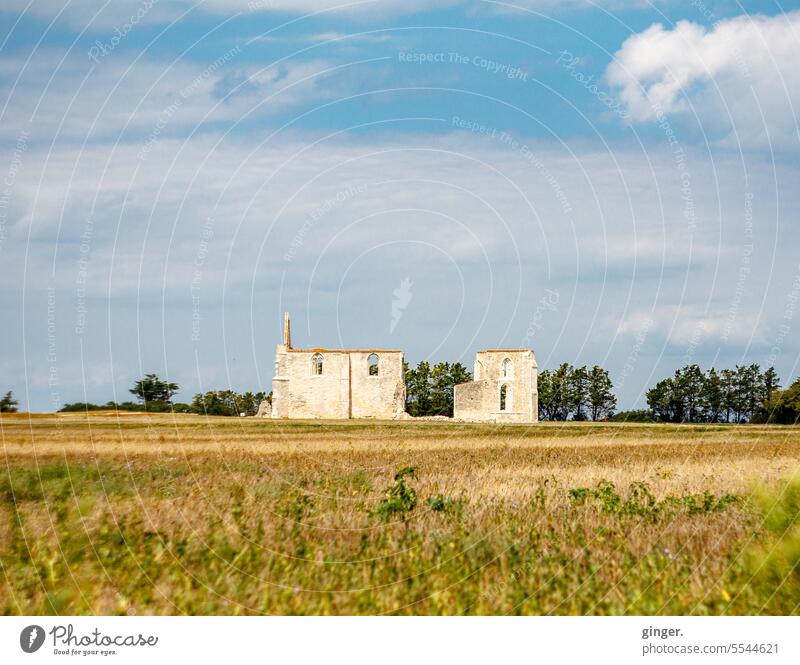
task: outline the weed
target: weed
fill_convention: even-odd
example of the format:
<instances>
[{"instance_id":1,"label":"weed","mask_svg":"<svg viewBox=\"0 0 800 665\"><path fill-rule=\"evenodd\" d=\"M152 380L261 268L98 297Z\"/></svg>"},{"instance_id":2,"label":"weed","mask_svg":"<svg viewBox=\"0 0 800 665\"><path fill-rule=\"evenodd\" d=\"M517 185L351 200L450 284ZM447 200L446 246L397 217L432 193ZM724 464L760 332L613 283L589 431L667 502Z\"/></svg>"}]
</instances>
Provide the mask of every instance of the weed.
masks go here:
<instances>
[{"instance_id":1,"label":"weed","mask_svg":"<svg viewBox=\"0 0 800 665\"><path fill-rule=\"evenodd\" d=\"M405 522L407 515L417 506L417 495L415 490L406 484L406 478L416 479L416 467L406 466L394 475L395 484L385 490L384 498L372 512L373 515L385 520L389 520L399 516Z\"/></svg>"}]
</instances>

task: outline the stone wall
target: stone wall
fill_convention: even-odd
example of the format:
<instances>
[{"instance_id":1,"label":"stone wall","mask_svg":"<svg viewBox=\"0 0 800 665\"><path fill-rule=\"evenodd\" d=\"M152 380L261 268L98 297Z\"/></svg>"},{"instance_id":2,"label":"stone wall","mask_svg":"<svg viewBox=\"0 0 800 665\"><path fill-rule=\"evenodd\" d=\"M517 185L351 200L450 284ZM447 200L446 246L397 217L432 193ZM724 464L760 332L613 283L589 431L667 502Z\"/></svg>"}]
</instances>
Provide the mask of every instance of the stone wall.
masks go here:
<instances>
[{"instance_id":1,"label":"stone wall","mask_svg":"<svg viewBox=\"0 0 800 665\"><path fill-rule=\"evenodd\" d=\"M410 418L405 412L406 392L404 374L404 357L402 351L370 349L294 349L291 344L290 323L288 313L284 317L283 343L276 347L271 409L259 408L259 415L263 417L302 419L339 419L358 418L399 419ZM531 423L538 421L537 364L533 352L529 350L489 350L476 353L474 381L454 386L454 417L458 420L481 422L508 422ZM370 372L370 356L377 356L377 372ZM317 372L315 357L321 357L323 371ZM501 389L505 385L505 401L501 405Z\"/></svg>"},{"instance_id":2,"label":"stone wall","mask_svg":"<svg viewBox=\"0 0 800 665\"><path fill-rule=\"evenodd\" d=\"M393 350L295 349L286 344L277 344L272 403L270 414L271 418L324 419L372 418L385 419L401 418L405 412L405 388L402 352ZM369 359L372 354L377 354L378 375L371 375ZM322 359L322 373L316 373L315 359L319 355Z\"/></svg>"},{"instance_id":3,"label":"stone wall","mask_svg":"<svg viewBox=\"0 0 800 665\"><path fill-rule=\"evenodd\" d=\"M454 415L456 419L484 422L517 422L532 423L538 421L537 365L533 352L529 350L490 350L477 352L474 370L475 381L455 386L454 395ZM505 408L501 408L501 386L506 386Z\"/></svg>"},{"instance_id":4,"label":"stone wall","mask_svg":"<svg viewBox=\"0 0 800 665\"><path fill-rule=\"evenodd\" d=\"M376 351L366 350L349 352L351 367L351 418L368 418L395 419L401 417L405 410L405 386L403 366L403 353L398 351ZM374 353L378 357L378 375L369 375L369 357Z\"/></svg>"}]
</instances>

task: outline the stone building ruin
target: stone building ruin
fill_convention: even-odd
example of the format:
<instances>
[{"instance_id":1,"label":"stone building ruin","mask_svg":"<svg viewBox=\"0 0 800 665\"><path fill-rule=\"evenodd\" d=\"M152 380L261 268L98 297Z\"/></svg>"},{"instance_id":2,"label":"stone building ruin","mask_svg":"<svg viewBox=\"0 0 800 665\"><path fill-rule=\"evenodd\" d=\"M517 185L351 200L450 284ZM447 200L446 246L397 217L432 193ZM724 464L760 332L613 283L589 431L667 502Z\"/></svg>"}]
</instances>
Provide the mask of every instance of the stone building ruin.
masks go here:
<instances>
[{"instance_id":1,"label":"stone building ruin","mask_svg":"<svg viewBox=\"0 0 800 665\"><path fill-rule=\"evenodd\" d=\"M477 352L474 366L473 381L456 385L454 389L454 419L477 422L488 422L533 423L538 422L538 411L537 364L533 350L489 350Z\"/></svg>"},{"instance_id":2,"label":"stone building ruin","mask_svg":"<svg viewBox=\"0 0 800 665\"><path fill-rule=\"evenodd\" d=\"M272 401L270 414L272 418L296 419L341 419L360 418L397 419L404 417L406 393L404 375L404 357L402 351L377 349L332 349L322 348L300 349L292 347L288 311L284 318L283 340L276 348Z\"/></svg>"},{"instance_id":3,"label":"stone building ruin","mask_svg":"<svg viewBox=\"0 0 800 665\"><path fill-rule=\"evenodd\" d=\"M276 347L275 365L271 405L263 402L257 416L278 419L341 419L362 418L387 419L412 419L406 412L406 394L403 352L399 350L365 349L294 348L291 342L290 321L288 311L284 316L283 340ZM534 423L538 421L537 364L533 350L485 350L477 353L474 368L474 381L454 386L454 420L476 422L511 423Z\"/></svg>"}]
</instances>

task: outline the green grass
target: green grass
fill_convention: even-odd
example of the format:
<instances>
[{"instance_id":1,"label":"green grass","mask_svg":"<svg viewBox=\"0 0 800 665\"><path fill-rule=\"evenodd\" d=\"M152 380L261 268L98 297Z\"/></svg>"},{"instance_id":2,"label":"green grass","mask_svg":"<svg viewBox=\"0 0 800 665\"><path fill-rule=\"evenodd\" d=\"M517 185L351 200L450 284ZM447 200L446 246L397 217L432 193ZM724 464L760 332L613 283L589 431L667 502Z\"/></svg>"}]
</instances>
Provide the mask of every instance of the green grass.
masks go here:
<instances>
[{"instance_id":1,"label":"green grass","mask_svg":"<svg viewBox=\"0 0 800 665\"><path fill-rule=\"evenodd\" d=\"M254 420L147 418L148 422L73 416L74 420L2 420L5 450L0 482L0 614L376 614L797 614L800 597L800 480L787 481L800 456L797 429L716 429L613 426L528 429L439 427L439 422L409 429L397 424L260 423ZM394 476L409 465L415 471Z\"/></svg>"}]
</instances>

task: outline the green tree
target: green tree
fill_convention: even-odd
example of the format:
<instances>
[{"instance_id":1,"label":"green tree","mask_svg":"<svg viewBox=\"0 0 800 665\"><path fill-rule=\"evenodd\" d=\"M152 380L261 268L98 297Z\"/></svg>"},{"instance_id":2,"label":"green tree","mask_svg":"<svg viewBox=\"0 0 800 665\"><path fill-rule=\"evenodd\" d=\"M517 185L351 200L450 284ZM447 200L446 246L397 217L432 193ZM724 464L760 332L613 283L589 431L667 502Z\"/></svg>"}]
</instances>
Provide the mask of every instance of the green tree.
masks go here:
<instances>
[{"instance_id":1,"label":"green tree","mask_svg":"<svg viewBox=\"0 0 800 665\"><path fill-rule=\"evenodd\" d=\"M557 369L553 371L551 379L551 398L552 420L564 421L567 420L574 404L574 400L571 383L571 378L574 368L569 363L562 363Z\"/></svg>"},{"instance_id":2,"label":"green tree","mask_svg":"<svg viewBox=\"0 0 800 665\"><path fill-rule=\"evenodd\" d=\"M431 398L430 413L425 415L438 415L451 416L453 412L453 387L450 374L450 364L447 362L441 362L434 365L430 374L430 390Z\"/></svg>"},{"instance_id":3,"label":"green tree","mask_svg":"<svg viewBox=\"0 0 800 665\"><path fill-rule=\"evenodd\" d=\"M610 417L615 410L617 401L613 391L613 385L607 370L596 365L588 372L588 402L592 420L596 421L604 417Z\"/></svg>"},{"instance_id":4,"label":"green tree","mask_svg":"<svg viewBox=\"0 0 800 665\"><path fill-rule=\"evenodd\" d=\"M673 388L679 404L679 412L674 414L674 420L681 421L696 422L698 419L704 380L703 372L697 364L690 364L676 371L673 380Z\"/></svg>"},{"instance_id":5,"label":"green tree","mask_svg":"<svg viewBox=\"0 0 800 665\"><path fill-rule=\"evenodd\" d=\"M13 392L9 390L5 394L0 401L0 412L5 413L12 413L17 412L19 402L13 398Z\"/></svg>"},{"instance_id":6,"label":"green tree","mask_svg":"<svg viewBox=\"0 0 800 665\"><path fill-rule=\"evenodd\" d=\"M720 374L722 384L723 396L722 407L725 413L725 422L731 422L731 416L736 413L739 405L738 403L736 383L736 374L733 370L727 369L723 369Z\"/></svg>"},{"instance_id":7,"label":"green tree","mask_svg":"<svg viewBox=\"0 0 800 665\"><path fill-rule=\"evenodd\" d=\"M761 385L761 375L759 365L753 364L748 366L736 367L736 387L737 399L736 403L738 407L737 422L744 419L750 419L760 405Z\"/></svg>"},{"instance_id":8,"label":"green tree","mask_svg":"<svg viewBox=\"0 0 800 665\"><path fill-rule=\"evenodd\" d=\"M719 373L712 367L708 371L704 379L700 403L701 407L705 413L706 420L713 423L718 422L721 418L724 406L725 396L725 390L723 380Z\"/></svg>"},{"instance_id":9,"label":"green tree","mask_svg":"<svg viewBox=\"0 0 800 665\"><path fill-rule=\"evenodd\" d=\"M431 406L430 364L426 361L422 361L413 369L406 365L406 409L409 414L416 417L430 414Z\"/></svg>"},{"instance_id":10,"label":"green tree","mask_svg":"<svg viewBox=\"0 0 800 665\"><path fill-rule=\"evenodd\" d=\"M462 363L441 362L431 367L427 361L421 361L414 370L406 365L406 374L407 412L416 417L435 415L453 416L454 406L454 386L460 383L472 381L472 375Z\"/></svg>"},{"instance_id":11,"label":"green tree","mask_svg":"<svg viewBox=\"0 0 800 665\"><path fill-rule=\"evenodd\" d=\"M676 397L672 379L668 378L660 381L646 393L646 400L649 407L653 413L653 417L658 420L666 422L671 422L675 420L676 416L676 405L678 401Z\"/></svg>"},{"instance_id":12,"label":"green tree","mask_svg":"<svg viewBox=\"0 0 800 665\"><path fill-rule=\"evenodd\" d=\"M540 420L554 420L553 400L552 373L548 370L539 371L537 384L538 388L538 414Z\"/></svg>"},{"instance_id":13,"label":"green tree","mask_svg":"<svg viewBox=\"0 0 800 665\"><path fill-rule=\"evenodd\" d=\"M574 420L581 421L587 419L584 410L589 400L589 393L590 385L589 374L586 367L583 366L578 368L572 368L568 378L570 409Z\"/></svg>"},{"instance_id":14,"label":"green tree","mask_svg":"<svg viewBox=\"0 0 800 665\"><path fill-rule=\"evenodd\" d=\"M190 406L191 411L205 415L228 416L237 416L243 413L247 415L255 415L261 402L266 396L264 392L239 394L230 390L223 390L219 391L211 391L196 394Z\"/></svg>"},{"instance_id":15,"label":"green tree","mask_svg":"<svg viewBox=\"0 0 800 665\"><path fill-rule=\"evenodd\" d=\"M762 409L759 413L757 420L782 424L796 424L800 423L800 377L784 390L775 390L770 397L765 403Z\"/></svg>"},{"instance_id":16,"label":"green tree","mask_svg":"<svg viewBox=\"0 0 800 665\"><path fill-rule=\"evenodd\" d=\"M761 395L760 395L762 403L765 403L769 401L774 393L780 388L780 380L774 367L770 367L761 375Z\"/></svg>"},{"instance_id":17,"label":"green tree","mask_svg":"<svg viewBox=\"0 0 800 665\"><path fill-rule=\"evenodd\" d=\"M145 405L150 402L171 402L173 396L179 389L178 384L169 382L161 381L155 373L148 374L142 379L135 382L134 387L128 391L134 395Z\"/></svg>"}]
</instances>

